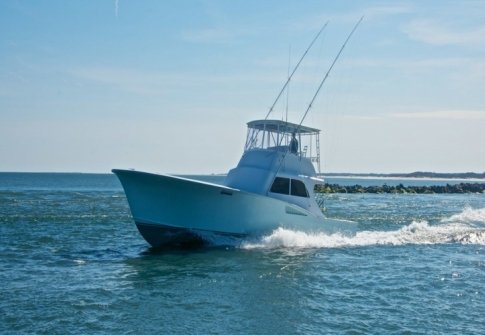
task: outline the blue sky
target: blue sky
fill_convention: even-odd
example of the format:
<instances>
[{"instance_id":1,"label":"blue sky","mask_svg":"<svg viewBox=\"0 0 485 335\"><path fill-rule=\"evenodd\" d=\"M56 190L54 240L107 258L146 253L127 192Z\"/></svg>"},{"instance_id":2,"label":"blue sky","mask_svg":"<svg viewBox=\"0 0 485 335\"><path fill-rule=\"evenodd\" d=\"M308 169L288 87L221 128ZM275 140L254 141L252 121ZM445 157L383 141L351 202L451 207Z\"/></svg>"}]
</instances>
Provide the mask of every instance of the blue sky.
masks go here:
<instances>
[{"instance_id":1,"label":"blue sky","mask_svg":"<svg viewBox=\"0 0 485 335\"><path fill-rule=\"evenodd\" d=\"M323 170L330 172L410 172L420 170L443 172L485 171L485 2L481 1L103 1L5 1L0 2L0 171L44 171L109 172L111 168L126 168L171 173L223 173L236 165L242 152L248 121L263 118L286 80L289 64L294 65L322 25L329 20L328 27L305 59L290 85L288 100L290 121L298 122L325 72L356 21L364 14L364 20L343 53L313 106L305 124L322 129ZM281 118L286 108L286 96L276 106L272 118Z\"/></svg>"}]
</instances>

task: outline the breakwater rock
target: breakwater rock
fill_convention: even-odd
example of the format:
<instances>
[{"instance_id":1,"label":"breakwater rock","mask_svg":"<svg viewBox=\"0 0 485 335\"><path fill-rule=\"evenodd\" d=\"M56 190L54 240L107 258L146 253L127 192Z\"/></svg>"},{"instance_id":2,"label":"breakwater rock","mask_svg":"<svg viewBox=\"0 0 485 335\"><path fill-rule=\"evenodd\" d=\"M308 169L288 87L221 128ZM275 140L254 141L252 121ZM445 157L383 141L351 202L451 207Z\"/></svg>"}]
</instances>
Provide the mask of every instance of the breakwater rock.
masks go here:
<instances>
[{"instance_id":1,"label":"breakwater rock","mask_svg":"<svg viewBox=\"0 0 485 335\"><path fill-rule=\"evenodd\" d=\"M383 185L376 186L346 185L331 184L317 185L314 192L321 193L391 193L404 194L408 193L415 194L440 194L453 193L457 194L470 193L481 193L485 194L485 183L458 183L460 184L455 184L424 186L405 186L401 184L395 186Z\"/></svg>"}]
</instances>

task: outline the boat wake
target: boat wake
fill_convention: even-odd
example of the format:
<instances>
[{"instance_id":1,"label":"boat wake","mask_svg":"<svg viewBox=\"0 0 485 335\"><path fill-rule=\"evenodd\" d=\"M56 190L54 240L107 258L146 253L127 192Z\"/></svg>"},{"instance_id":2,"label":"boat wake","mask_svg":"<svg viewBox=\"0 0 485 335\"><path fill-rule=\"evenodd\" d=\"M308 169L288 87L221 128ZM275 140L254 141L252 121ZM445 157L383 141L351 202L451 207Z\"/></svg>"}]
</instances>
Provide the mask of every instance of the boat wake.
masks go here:
<instances>
[{"instance_id":1,"label":"boat wake","mask_svg":"<svg viewBox=\"0 0 485 335\"><path fill-rule=\"evenodd\" d=\"M241 244L241 248L245 249L272 248L330 248L353 247L380 245L390 245L394 246L407 245L428 245L453 243L485 245L485 208L479 209L466 208L460 213L441 220L438 224L431 225L426 221L414 221L398 230L390 231L361 231L352 236L345 236L341 234L309 233L279 228L256 241L246 241Z\"/></svg>"}]
</instances>

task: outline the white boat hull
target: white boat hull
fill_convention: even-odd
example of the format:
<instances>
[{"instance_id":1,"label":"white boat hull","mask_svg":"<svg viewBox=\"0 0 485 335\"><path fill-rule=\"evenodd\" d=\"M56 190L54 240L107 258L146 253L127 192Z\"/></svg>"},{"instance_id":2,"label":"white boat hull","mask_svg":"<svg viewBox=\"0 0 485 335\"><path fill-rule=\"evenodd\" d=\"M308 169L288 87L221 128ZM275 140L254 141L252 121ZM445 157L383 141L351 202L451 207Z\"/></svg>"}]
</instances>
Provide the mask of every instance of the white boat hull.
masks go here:
<instances>
[{"instance_id":1,"label":"white boat hull","mask_svg":"<svg viewBox=\"0 0 485 335\"><path fill-rule=\"evenodd\" d=\"M327 219L323 219L298 206L279 200L223 186L173 176L154 174L130 170L112 170L118 177L122 184L135 222L142 236L154 247L158 247L168 244L182 244L186 242L199 239L207 232L224 235L237 236L259 235L270 232L280 227L290 229L309 231L323 231L328 233L341 232L348 232L355 229L354 224L348 221Z\"/></svg>"}]
</instances>

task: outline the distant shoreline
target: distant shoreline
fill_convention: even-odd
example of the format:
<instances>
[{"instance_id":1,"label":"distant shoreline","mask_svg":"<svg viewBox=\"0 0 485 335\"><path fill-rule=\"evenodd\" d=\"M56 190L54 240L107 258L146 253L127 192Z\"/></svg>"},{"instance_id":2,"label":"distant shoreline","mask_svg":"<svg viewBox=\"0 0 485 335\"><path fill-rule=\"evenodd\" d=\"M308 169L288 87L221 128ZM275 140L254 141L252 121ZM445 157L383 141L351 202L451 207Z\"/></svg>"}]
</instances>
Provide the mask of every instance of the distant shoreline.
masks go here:
<instances>
[{"instance_id":1,"label":"distant shoreline","mask_svg":"<svg viewBox=\"0 0 485 335\"><path fill-rule=\"evenodd\" d=\"M324 178L331 177L329 178L368 179L399 179L422 180L430 179L435 180L448 180L452 179L456 180L477 181L485 181L485 172L481 173L470 172L462 173L446 173L424 172L400 173L353 173L331 172L318 174L318 176ZM47 174L70 175L74 174L91 175L112 175L112 172L88 172L56 171L52 172L42 171L38 172L34 171L0 171L0 174ZM224 173L198 173L183 174L177 173L167 173L171 175L184 176L212 176L223 177L227 175ZM161 173L158 171L153 171L153 173Z\"/></svg>"},{"instance_id":2,"label":"distant shoreline","mask_svg":"<svg viewBox=\"0 0 485 335\"><path fill-rule=\"evenodd\" d=\"M411 173L345 173L322 173L321 176L326 177L356 178L394 178L425 179L464 179L468 180L472 179L479 180L485 179L485 172L483 173L468 172L462 173L446 173L424 172L413 172Z\"/></svg>"}]
</instances>

